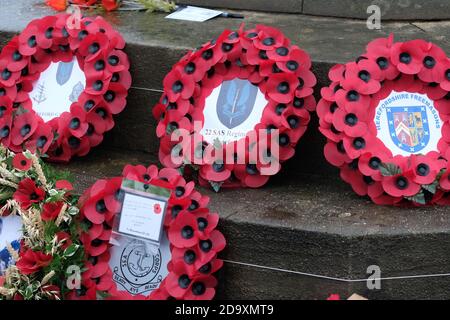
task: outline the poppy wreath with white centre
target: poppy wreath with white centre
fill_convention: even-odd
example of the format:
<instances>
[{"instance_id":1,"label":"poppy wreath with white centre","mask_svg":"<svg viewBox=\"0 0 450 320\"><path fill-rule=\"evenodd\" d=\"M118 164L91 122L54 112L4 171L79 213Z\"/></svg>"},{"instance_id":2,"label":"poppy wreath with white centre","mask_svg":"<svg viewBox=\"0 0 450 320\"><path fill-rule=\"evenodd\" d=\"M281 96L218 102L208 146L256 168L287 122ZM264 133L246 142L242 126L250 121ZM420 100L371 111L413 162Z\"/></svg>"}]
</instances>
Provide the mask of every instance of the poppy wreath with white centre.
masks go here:
<instances>
[{"instance_id":1,"label":"poppy wreath with white centre","mask_svg":"<svg viewBox=\"0 0 450 320\"><path fill-rule=\"evenodd\" d=\"M154 165L147 168L141 165L135 166L127 165L123 171L122 177L98 181L84 193L80 199L81 224L85 231L80 236L86 252L86 271L82 276L81 288L70 293L71 299L95 299L99 296L108 299L150 299L158 300L170 298L192 300L209 300L214 298L217 281L214 275L223 266L223 261L217 258L218 253L224 249L226 244L224 236L216 229L219 219L218 214L210 212L208 208L209 197L202 195L194 189L194 182L186 182L176 169L166 168L160 170ZM158 280L156 276L138 284L145 290L132 294L114 281L117 271L110 268L110 262L114 249L109 242L112 232L113 222L121 206L120 188L123 179L134 180L145 184L163 187L171 190L164 222L164 228L170 250L170 259L160 255L152 265L167 267L167 276ZM160 246L160 252L165 249ZM151 290L147 288L153 286Z\"/></svg>"},{"instance_id":2,"label":"poppy wreath with white centre","mask_svg":"<svg viewBox=\"0 0 450 320\"><path fill-rule=\"evenodd\" d=\"M375 204L405 206L419 206L437 204L449 204L450 185L448 159L450 155L450 61L443 50L436 45L422 40L415 40L404 42L395 42L392 35L387 38L377 39L368 44L367 51L355 61L342 65L337 65L330 70L329 77L332 82L330 86L322 89L322 98L316 109L320 119L320 131L328 138L324 151L326 159L333 165L340 168L341 178L352 186L353 190L360 196L368 195Z\"/></svg>"},{"instance_id":3,"label":"poppy wreath with white centre","mask_svg":"<svg viewBox=\"0 0 450 320\"><path fill-rule=\"evenodd\" d=\"M31 151L49 155L49 161L67 162L74 156L84 156L93 148L102 142L104 133L114 128L113 115L120 113L125 108L127 92L131 85L128 56L123 51L125 43L121 35L116 31L101 17L82 17L78 25L68 13L32 20L20 35L14 37L3 49L0 55L0 142L11 150L18 152L25 147ZM70 79L78 68L85 78L85 83L79 82L74 85L70 97L58 97L58 101L52 101L51 109L60 104L67 105L66 109L51 110L47 105L38 113L36 106L58 94L63 85L72 87ZM49 88L50 92L44 93L45 85L41 86L41 92L34 93L43 74L57 67L56 80L60 87Z\"/></svg>"},{"instance_id":4,"label":"poppy wreath with white centre","mask_svg":"<svg viewBox=\"0 0 450 320\"><path fill-rule=\"evenodd\" d=\"M315 111L316 103L312 92L317 80L311 70L311 61L308 54L295 45L278 30L268 26L260 25L253 29L245 31L242 26L237 32L226 30L215 40L210 41L197 50L189 53L178 62L164 79L164 92L159 102L153 109L153 115L159 122L157 126L157 135L160 139L159 159L165 167L178 168L191 165L196 170L200 184L211 186L217 191L222 187L250 187L255 188L263 186L271 176L279 172L281 163L293 157L296 145L306 130L310 119L310 112ZM175 131L183 131L189 135L186 139L174 139L172 135ZM243 94L244 90L253 91L253 100L249 98ZM206 124L208 117L216 117L211 126ZM269 162L276 163L270 170L266 170ZM277 153L270 147L277 143ZM261 161L263 152L268 161ZM230 161L222 159L231 154ZM201 128L196 128L195 123L201 123ZM242 90L235 89L240 85Z\"/></svg>"}]
</instances>

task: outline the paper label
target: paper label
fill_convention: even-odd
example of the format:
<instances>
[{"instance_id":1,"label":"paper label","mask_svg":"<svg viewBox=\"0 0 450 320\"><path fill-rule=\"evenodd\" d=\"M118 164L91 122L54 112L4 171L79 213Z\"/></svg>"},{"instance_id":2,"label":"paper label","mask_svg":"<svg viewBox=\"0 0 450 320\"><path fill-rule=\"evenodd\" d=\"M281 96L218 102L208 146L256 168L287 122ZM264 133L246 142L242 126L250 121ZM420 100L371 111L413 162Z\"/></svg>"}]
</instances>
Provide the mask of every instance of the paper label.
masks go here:
<instances>
[{"instance_id":1,"label":"paper label","mask_svg":"<svg viewBox=\"0 0 450 320\"><path fill-rule=\"evenodd\" d=\"M143 241L134 239L129 239L125 241L119 246L112 246L110 250L111 256L109 264L113 274L113 280L117 285L119 291L126 291L133 295L141 294L147 296L159 287L161 283L168 275L167 265L171 258L170 245L166 235L164 234L159 248L155 254L147 250L147 247Z\"/></svg>"},{"instance_id":2,"label":"paper label","mask_svg":"<svg viewBox=\"0 0 450 320\"><path fill-rule=\"evenodd\" d=\"M433 101L428 98L427 95L408 92L399 92L393 91L387 98L381 101L376 109L374 121L377 129L377 136L394 155L410 156L412 154L425 154L431 151L437 151L437 145L442 136L442 121L437 110L435 109Z\"/></svg>"},{"instance_id":3,"label":"paper label","mask_svg":"<svg viewBox=\"0 0 450 320\"><path fill-rule=\"evenodd\" d=\"M22 218L16 215L11 215L6 217L0 217L0 275L3 275L6 268L15 263L9 252L7 248L7 244L9 244L17 251L20 246L20 240L22 237Z\"/></svg>"},{"instance_id":4,"label":"paper label","mask_svg":"<svg viewBox=\"0 0 450 320\"><path fill-rule=\"evenodd\" d=\"M70 111L70 107L72 103L77 101L80 94L84 91L86 84L86 79L85 75L81 69L75 57L71 62L65 63L66 62L51 63L49 67L41 74L38 80L34 82L30 97L32 101L33 108L40 117L46 122L56 117L59 117L63 112Z\"/></svg>"},{"instance_id":5,"label":"paper label","mask_svg":"<svg viewBox=\"0 0 450 320\"><path fill-rule=\"evenodd\" d=\"M204 111L204 122L202 130L200 132L208 143L213 144L216 139L223 143L235 141L245 137L248 132L253 130L256 125L261 121L263 111L268 102L258 87L246 80L236 79L229 81L224 81L221 85L214 89L210 95L206 98Z\"/></svg>"},{"instance_id":6,"label":"paper label","mask_svg":"<svg viewBox=\"0 0 450 320\"><path fill-rule=\"evenodd\" d=\"M220 11L203 8L191 6L187 6L176 11L165 17L171 19L191 21L199 22L203 22L218 16L224 12Z\"/></svg>"},{"instance_id":7,"label":"paper label","mask_svg":"<svg viewBox=\"0 0 450 320\"><path fill-rule=\"evenodd\" d=\"M122 208L118 232L123 234L143 238L150 241L159 242L163 223L163 212L165 212L167 202L134 194L125 193Z\"/></svg>"}]
</instances>

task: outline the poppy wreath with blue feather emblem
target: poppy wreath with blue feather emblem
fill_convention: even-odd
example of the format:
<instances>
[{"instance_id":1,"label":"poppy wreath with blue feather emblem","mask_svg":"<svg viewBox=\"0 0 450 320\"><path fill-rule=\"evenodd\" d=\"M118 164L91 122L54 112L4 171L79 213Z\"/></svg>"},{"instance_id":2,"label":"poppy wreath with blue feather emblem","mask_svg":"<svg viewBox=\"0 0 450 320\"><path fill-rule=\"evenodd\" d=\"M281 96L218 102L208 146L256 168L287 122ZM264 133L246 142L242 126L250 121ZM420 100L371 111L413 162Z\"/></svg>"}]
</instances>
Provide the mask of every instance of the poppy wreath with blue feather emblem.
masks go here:
<instances>
[{"instance_id":1,"label":"poppy wreath with blue feather emblem","mask_svg":"<svg viewBox=\"0 0 450 320\"><path fill-rule=\"evenodd\" d=\"M401 206L450 205L450 168L448 162L450 155L450 60L442 49L432 43L421 40L415 40L404 42L395 42L392 34L387 38L376 39L368 44L366 52L354 62L334 66L329 73L331 85L322 89L322 98L317 107L317 112L320 119L320 131L328 138L324 151L327 161L340 169L341 178L352 186L353 190L359 195L364 196L368 195L375 204Z\"/></svg>"},{"instance_id":2,"label":"poppy wreath with blue feather emblem","mask_svg":"<svg viewBox=\"0 0 450 320\"><path fill-rule=\"evenodd\" d=\"M164 92L159 102L153 109L153 115L158 122L156 133L160 139L159 158L165 167L184 169L185 175L192 174L202 185L210 187L217 191L221 188L261 187L282 168L280 164L294 156L296 145L306 130L310 119L310 112L315 110L316 102L313 96L313 88L316 84L316 79L311 70L311 61L308 54L290 42L279 30L269 26L259 25L254 29L246 30L242 27L237 31L225 30L217 39L210 41L197 50L187 54L174 66L164 80ZM215 111L220 128L213 132L210 139L204 139L207 134L204 130L207 100L220 87L220 92L217 96ZM222 138L235 134L231 129L238 127L252 117L258 94L266 100L258 100L258 111L256 123L231 138ZM268 170L268 161L275 165Z\"/></svg>"},{"instance_id":3,"label":"poppy wreath with blue feather emblem","mask_svg":"<svg viewBox=\"0 0 450 320\"><path fill-rule=\"evenodd\" d=\"M105 132L111 130L114 126L113 116L121 112L126 104L126 97L131 84L128 56L123 51L125 43L120 34L116 31L101 17L81 17L78 26L72 16L67 14L60 14L31 21L21 34L13 38L3 49L0 55L0 142L13 151L18 152L25 149L47 155L50 161L68 162L73 156L84 156L94 147L101 143ZM33 108L33 102L30 94L36 90L40 90L38 80L43 72L47 70L52 63L58 63L56 74L56 83L62 87L70 79L74 66L77 62L86 79L85 87L81 82L74 86L69 98L70 109L47 121L42 118ZM32 97L36 101L42 102L41 94Z\"/></svg>"}]
</instances>

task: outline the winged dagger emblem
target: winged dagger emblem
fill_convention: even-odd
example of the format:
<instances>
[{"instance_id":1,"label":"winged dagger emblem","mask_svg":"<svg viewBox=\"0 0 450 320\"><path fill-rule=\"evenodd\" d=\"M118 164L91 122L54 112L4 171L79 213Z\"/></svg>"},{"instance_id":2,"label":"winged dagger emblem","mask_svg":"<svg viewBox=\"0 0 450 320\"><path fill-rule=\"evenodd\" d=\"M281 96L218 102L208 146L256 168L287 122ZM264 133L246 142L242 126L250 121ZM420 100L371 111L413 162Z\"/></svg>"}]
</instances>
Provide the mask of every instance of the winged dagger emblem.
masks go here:
<instances>
[{"instance_id":1,"label":"winged dagger emblem","mask_svg":"<svg viewBox=\"0 0 450 320\"><path fill-rule=\"evenodd\" d=\"M234 128L242 124L250 115L253 109L258 91L257 87L253 85L247 80L236 79L229 81L224 81L221 88L217 102L217 114L219 119L223 125L230 129Z\"/></svg>"},{"instance_id":2,"label":"winged dagger emblem","mask_svg":"<svg viewBox=\"0 0 450 320\"><path fill-rule=\"evenodd\" d=\"M73 61L65 63L66 62L59 62L57 70L56 78L56 82L61 86L68 82L70 78L73 70L74 65L74 61Z\"/></svg>"}]
</instances>

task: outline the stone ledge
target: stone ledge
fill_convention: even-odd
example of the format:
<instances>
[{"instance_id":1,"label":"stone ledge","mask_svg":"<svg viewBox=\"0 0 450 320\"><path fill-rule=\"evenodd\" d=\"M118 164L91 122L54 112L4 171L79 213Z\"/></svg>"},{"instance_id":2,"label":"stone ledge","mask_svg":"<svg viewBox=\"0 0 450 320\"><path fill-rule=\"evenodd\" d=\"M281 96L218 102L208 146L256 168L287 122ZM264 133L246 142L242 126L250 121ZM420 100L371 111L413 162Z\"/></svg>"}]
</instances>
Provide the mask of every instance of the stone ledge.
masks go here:
<instances>
[{"instance_id":1,"label":"stone ledge","mask_svg":"<svg viewBox=\"0 0 450 320\"><path fill-rule=\"evenodd\" d=\"M218 18L202 23L165 19L165 14L121 11L104 14L105 18L117 28L124 36L130 47L137 45L145 47L147 51L157 48L164 48L175 53L167 57L160 55L171 63L157 64L161 71L156 74L144 72L134 80L136 85L146 84L148 88L161 88L160 75L165 74L173 63L180 58L183 51L192 49L211 39L217 37L225 28L238 29L241 23L245 23L249 27L259 24L266 24L278 27L295 43L310 53L312 60L316 62L341 63L355 59L364 49L367 42L375 38L388 35L393 32L397 34L397 40L404 40L419 37L434 41L448 51L450 44L440 37L448 32L448 25L437 22L430 23L442 27L429 30L420 29L408 22L385 22L381 31L368 30L365 21L360 21L303 15L275 14L247 11L239 11L244 14L245 19L232 19ZM42 0L3 0L0 15L0 32L19 33L30 20L56 12L42 4ZM152 85L148 86L149 82L145 80L147 74L155 74L155 81ZM138 57L142 58L142 50L140 53ZM141 58L133 61L143 61ZM338 4L337 0L331 1Z\"/></svg>"},{"instance_id":2,"label":"stone ledge","mask_svg":"<svg viewBox=\"0 0 450 320\"><path fill-rule=\"evenodd\" d=\"M286 0L282 1L262 0L184 0L184 3L193 5L209 7L259 11L304 14L320 16L365 19L369 17L367 9L370 5L375 4L379 5L382 13L382 20L435 20L450 19L450 3L445 0L391 0L385 1L381 0L377 1L369 0Z\"/></svg>"}]
</instances>

